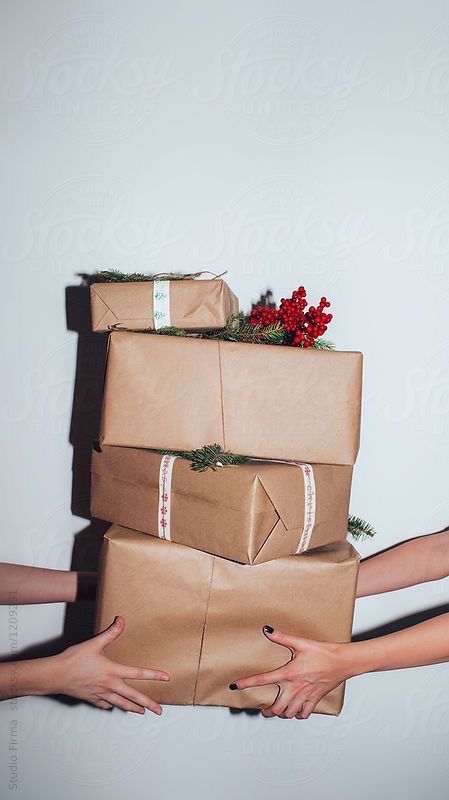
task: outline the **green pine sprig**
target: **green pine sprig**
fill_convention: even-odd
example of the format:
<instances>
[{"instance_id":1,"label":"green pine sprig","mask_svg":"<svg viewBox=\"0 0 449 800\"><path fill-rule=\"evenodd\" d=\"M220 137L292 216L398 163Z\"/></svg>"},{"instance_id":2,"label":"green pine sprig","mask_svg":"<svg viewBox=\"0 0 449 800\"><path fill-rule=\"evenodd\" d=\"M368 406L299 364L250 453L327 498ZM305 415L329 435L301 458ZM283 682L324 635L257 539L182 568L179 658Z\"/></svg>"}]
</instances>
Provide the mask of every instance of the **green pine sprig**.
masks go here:
<instances>
[{"instance_id":1,"label":"green pine sprig","mask_svg":"<svg viewBox=\"0 0 449 800\"><path fill-rule=\"evenodd\" d=\"M120 324L117 324L109 326L109 330L122 332L144 334L153 334L155 335L160 334L168 336L173 336L186 337L190 335L183 329L175 326L165 326L158 329L147 328L141 329L132 329Z\"/></svg>"},{"instance_id":2,"label":"green pine sprig","mask_svg":"<svg viewBox=\"0 0 449 800\"><path fill-rule=\"evenodd\" d=\"M267 344L284 344L286 339L286 332L281 322L266 326L254 325L248 322L244 312L240 312L231 316L223 328L214 330L201 334L199 338L248 343ZM335 346L331 341L321 338L317 338L311 348L326 350L334 350Z\"/></svg>"},{"instance_id":3,"label":"green pine sprig","mask_svg":"<svg viewBox=\"0 0 449 800\"><path fill-rule=\"evenodd\" d=\"M238 313L231 315L223 328L212 330L199 334L201 338L224 339L237 333L244 323L245 321L245 316L244 312L238 312Z\"/></svg>"},{"instance_id":4,"label":"green pine sprig","mask_svg":"<svg viewBox=\"0 0 449 800\"><path fill-rule=\"evenodd\" d=\"M119 282L121 283L132 282L153 281L157 276L157 280L177 280L194 279L200 276L202 272L189 273L165 273L157 274L129 273L124 273L118 270L102 270L92 276L92 282L106 283Z\"/></svg>"},{"instance_id":5,"label":"green pine sprig","mask_svg":"<svg viewBox=\"0 0 449 800\"><path fill-rule=\"evenodd\" d=\"M331 350L335 350L336 348L334 343L329 340L324 339L320 338L317 338L312 346L312 349Z\"/></svg>"},{"instance_id":6,"label":"green pine sprig","mask_svg":"<svg viewBox=\"0 0 449 800\"><path fill-rule=\"evenodd\" d=\"M221 467L246 463L250 461L249 457L234 454L228 451L224 451L220 444L214 443L195 450L187 451L165 450L159 450L164 455L172 455L180 457L191 462L191 470L199 472L204 472L211 468L214 471Z\"/></svg>"},{"instance_id":7,"label":"green pine sprig","mask_svg":"<svg viewBox=\"0 0 449 800\"><path fill-rule=\"evenodd\" d=\"M151 276L140 273L131 273L129 274L121 272L118 270L113 269L111 270L102 270L92 276L92 282L104 283L115 282L135 282L148 281L152 280Z\"/></svg>"},{"instance_id":8,"label":"green pine sprig","mask_svg":"<svg viewBox=\"0 0 449 800\"><path fill-rule=\"evenodd\" d=\"M359 517L353 515L349 515L348 520L348 533L356 540L370 538L372 538L377 534L371 524Z\"/></svg>"},{"instance_id":9,"label":"green pine sprig","mask_svg":"<svg viewBox=\"0 0 449 800\"><path fill-rule=\"evenodd\" d=\"M281 324L272 325L265 327L255 326L247 322L243 311L239 313L230 316L226 324L223 328L210 331L200 334L200 338L247 343L270 344L282 344L284 337L284 330Z\"/></svg>"},{"instance_id":10,"label":"green pine sprig","mask_svg":"<svg viewBox=\"0 0 449 800\"><path fill-rule=\"evenodd\" d=\"M189 334L183 329L175 326L164 326L157 330L153 330L145 329L145 332L149 333L153 333L171 336L185 337Z\"/></svg>"}]
</instances>

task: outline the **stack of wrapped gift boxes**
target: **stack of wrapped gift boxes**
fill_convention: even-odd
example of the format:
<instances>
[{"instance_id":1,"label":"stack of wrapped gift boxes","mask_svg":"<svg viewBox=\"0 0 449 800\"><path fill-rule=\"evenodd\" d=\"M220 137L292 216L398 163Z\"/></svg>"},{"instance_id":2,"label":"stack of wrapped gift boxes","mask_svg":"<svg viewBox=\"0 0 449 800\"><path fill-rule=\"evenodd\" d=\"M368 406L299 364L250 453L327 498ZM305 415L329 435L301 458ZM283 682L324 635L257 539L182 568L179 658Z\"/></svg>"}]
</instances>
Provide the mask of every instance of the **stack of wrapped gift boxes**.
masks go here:
<instances>
[{"instance_id":1,"label":"stack of wrapped gift boxes","mask_svg":"<svg viewBox=\"0 0 449 800\"><path fill-rule=\"evenodd\" d=\"M126 619L125 633L108 648L108 655L124 663L160 668L171 674L169 683L139 682L134 684L162 703L257 708L270 706L279 692L276 684L232 692L228 685L238 678L279 667L291 659L291 650L267 640L261 630L266 623L294 635L329 641L349 641L351 634L359 556L346 539L352 472L359 447L362 373L362 353L226 341L189 336L152 335L138 331L176 325L191 333L220 328L237 309L237 300L222 279L96 283L92 287L92 314L94 331L110 330L99 447L94 448L92 460L92 515L113 523L104 539L100 564L96 629L105 628L118 613ZM192 451L214 442L227 451L249 457L248 462L201 472L192 471L188 460L158 451ZM315 711L327 714L339 714L345 689L342 684L321 700Z\"/></svg>"}]
</instances>

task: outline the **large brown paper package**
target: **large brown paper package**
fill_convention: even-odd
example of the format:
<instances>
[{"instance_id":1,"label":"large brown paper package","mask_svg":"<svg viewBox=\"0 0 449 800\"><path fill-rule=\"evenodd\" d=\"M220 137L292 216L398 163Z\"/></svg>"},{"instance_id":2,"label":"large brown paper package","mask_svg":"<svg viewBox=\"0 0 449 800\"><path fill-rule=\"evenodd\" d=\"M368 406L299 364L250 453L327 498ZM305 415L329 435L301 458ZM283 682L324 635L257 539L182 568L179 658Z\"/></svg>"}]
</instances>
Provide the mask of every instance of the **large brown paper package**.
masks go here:
<instances>
[{"instance_id":1,"label":"large brown paper package","mask_svg":"<svg viewBox=\"0 0 449 800\"><path fill-rule=\"evenodd\" d=\"M128 681L160 703L180 705L213 705L243 708L265 708L273 703L278 692L277 684L236 691L228 690L229 683L246 676L280 667L291 659L291 650L271 642L262 633L263 625L268 624L291 634L327 641L341 642L350 640L358 566L358 554L348 542L331 545L297 556L282 558L255 565L243 565L114 525L107 533L102 547L97 606L96 631L103 630L119 614L126 619L124 634L107 647L107 655L123 664L164 669L172 678L166 683L152 681ZM343 702L344 686L340 685L321 700L316 710L324 714L339 714Z\"/></svg>"},{"instance_id":2,"label":"large brown paper package","mask_svg":"<svg viewBox=\"0 0 449 800\"><path fill-rule=\"evenodd\" d=\"M354 465L359 448L362 374L362 354L358 352L318 350L277 345L253 344L139 333L115 332L110 334L100 437L103 444L161 449L192 450L214 442L235 453L269 459L299 460L313 463Z\"/></svg>"},{"instance_id":3,"label":"large brown paper package","mask_svg":"<svg viewBox=\"0 0 449 800\"><path fill-rule=\"evenodd\" d=\"M238 312L238 299L223 280L218 279L194 280L189 279L166 281L162 282L169 291L170 319L166 324L192 331L203 331L224 327L229 317ZM95 332L107 331L111 326L120 325L130 329L157 328L157 320L154 315L154 281L95 283L90 286L92 327Z\"/></svg>"},{"instance_id":4,"label":"large brown paper package","mask_svg":"<svg viewBox=\"0 0 449 800\"><path fill-rule=\"evenodd\" d=\"M292 554L346 539L352 472L351 466L317 464L300 466L293 464L254 460L248 463L220 468L216 471L194 472L187 461L180 458L172 459L150 450L121 447L103 446L92 453L92 483L91 512L93 516L242 563L257 563ZM171 488L164 479L168 462L172 461Z\"/></svg>"}]
</instances>

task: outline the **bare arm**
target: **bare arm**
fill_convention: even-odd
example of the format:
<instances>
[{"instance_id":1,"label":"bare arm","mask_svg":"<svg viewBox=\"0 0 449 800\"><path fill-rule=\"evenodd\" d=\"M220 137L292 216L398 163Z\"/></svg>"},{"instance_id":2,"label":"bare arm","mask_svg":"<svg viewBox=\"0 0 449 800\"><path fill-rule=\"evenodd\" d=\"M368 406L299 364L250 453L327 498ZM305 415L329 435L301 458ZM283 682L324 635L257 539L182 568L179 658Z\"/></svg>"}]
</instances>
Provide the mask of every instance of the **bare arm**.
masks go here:
<instances>
[{"instance_id":1,"label":"bare arm","mask_svg":"<svg viewBox=\"0 0 449 800\"><path fill-rule=\"evenodd\" d=\"M449 661L449 612L404 630L374 639L352 643L341 647L346 651L348 660L347 665L348 677L371 672L400 669L434 664Z\"/></svg>"},{"instance_id":2,"label":"bare arm","mask_svg":"<svg viewBox=\"0 0 449 800\"><path fill-rule=\"evenodd\" d=\"M278 630L263 630L267 638L290 649L292 653L292 659L286 665L270 672L242 678L230 685L230 689L241 689L268 684L277 684L280 690L273 705L263 711L263 716L272 716L308 718L321 698L345 680L364 673L422 666L449 661L449 614L445 614L402 631L370 640L352 643L328 643L295 637Z\"/></svg>"},{"instance_id":3,"label":"bare arm","mask_svg":"<svg viewBox=\"0 0 449 800\"><path fill-rule=\"evenodd\" d=\"M55 671L52 667L57 665L52 657L31 660L13 661L0 664L0 700L29 695L43 695L55 692Z\"/></svg>"},{"instance_id":4,"label":"bare arm","mask_svg":"<svg viewBox=\"0 0 449 800\"><path fill-rule=\"evenodd\" d=\"M5 563L0 563L0 604L23 604L61 602L72 602L78 599L93 599L96 580L96 573L59 570Z\"/></svg>"},{"instance_id":5,"label":"bare arm","mask_svg":"<svg viewBox=\"0 0 449 800\"><path fill-rule=\"evenodd\" d=\"M126 680L153 681L169 680L169 676L166 672L145 667L135 667L116 663L107 657L105 649L124 632L125 622L122 617L116 617L112 624L105 630L86 642L70 647L59 655L34 660L14 661L0 664L0 700L29 695L64 694L86 701L102 709L109 709L115 706L124 710L142 714L148 709L159 715L163 712L160 704L128 684Z\"/></svg>"},{"instance_id":6,"label":"bare arm","mask_svg":"<svg viewBox=\"0 0 449 800\"><path fill-rule=\"evenodd\" d=\"M363 561L360 566L357 590L357 597L378 594L426 582L440 579L449 575L449 530L413 539Z\"/></svg>"}]
</instances>

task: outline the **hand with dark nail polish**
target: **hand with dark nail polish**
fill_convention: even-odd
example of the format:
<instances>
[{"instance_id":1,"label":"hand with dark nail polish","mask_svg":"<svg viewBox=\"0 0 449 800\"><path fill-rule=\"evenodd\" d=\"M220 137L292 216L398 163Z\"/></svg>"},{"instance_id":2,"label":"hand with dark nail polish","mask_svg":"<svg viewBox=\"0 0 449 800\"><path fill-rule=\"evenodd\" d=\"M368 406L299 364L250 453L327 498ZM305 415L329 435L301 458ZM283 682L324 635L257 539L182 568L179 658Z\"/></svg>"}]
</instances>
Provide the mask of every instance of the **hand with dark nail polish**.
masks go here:
<instances>
[{"instance_id":1,"label":"hand with dark nail polish","mask_svg":"<svg viewBox=\"0 0 449 800\"><path fill-rule=\"evenodd\" d=\"M309 640L288 634L269 625L263 625L261 633L271 642L276 645L281 645L291 651L292 658L282 666L268 672L240 678L229 685L229 688L242 690L265 685L278 685L279 691L275 700L271 706L261 709L262 717L274 717L307 719L322 697L353 674L349 655L355 645L348 643L328 643Z\"/></svg>"}]
</instances>

